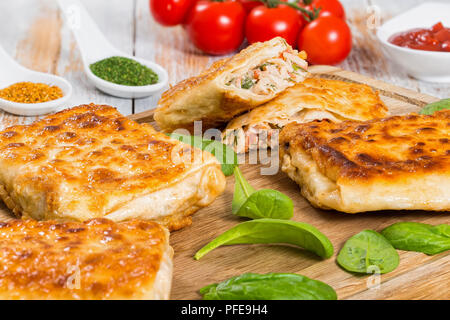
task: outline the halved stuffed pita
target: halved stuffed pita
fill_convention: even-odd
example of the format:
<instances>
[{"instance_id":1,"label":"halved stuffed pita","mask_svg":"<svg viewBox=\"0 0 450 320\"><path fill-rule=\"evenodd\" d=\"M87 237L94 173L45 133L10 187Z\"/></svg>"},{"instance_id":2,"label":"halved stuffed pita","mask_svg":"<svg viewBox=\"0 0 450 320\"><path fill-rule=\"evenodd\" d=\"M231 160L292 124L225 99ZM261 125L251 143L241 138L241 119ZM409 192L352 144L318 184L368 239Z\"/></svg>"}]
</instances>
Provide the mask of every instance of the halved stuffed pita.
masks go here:
<instances>
[{"instance_id":1,"label":"halved stuffed pita","mask_svg":"<svg viewBox=\"0 0 450 320\"><path fill-rule=\"evenodd\" d=\"M286 90L276 98L261 106L232 120L227 126L224 132L224 142L240 152L245 152L251 149L266 147L278 143L278 139L273 139L272 136L290 122L303 123L323 119L329 119L335 122L346 120L369 120L375 118L387 116L387 108L381 100L379 94L366 85L333 80L310 78Z\"/></svg>"},{"instance_id":2,"label":"halved stuffed pita","mask_svg":"<svg viewBox=\"0 0 450 320\"><path fill-rule=\"evenodd\" d=\"M201 121L204 129L216 127L229 121L235 116L261 105L275 97L286 89L305 79L307 72L306 54L292 49L284 39L278 37L263 43L255 43L229 59L218 61L202 74L196 77L186 79L164 93L158 104L154 117L160 128L167 133L180 128L192 130L194 121Z\"/></svg>"}]
</instances>

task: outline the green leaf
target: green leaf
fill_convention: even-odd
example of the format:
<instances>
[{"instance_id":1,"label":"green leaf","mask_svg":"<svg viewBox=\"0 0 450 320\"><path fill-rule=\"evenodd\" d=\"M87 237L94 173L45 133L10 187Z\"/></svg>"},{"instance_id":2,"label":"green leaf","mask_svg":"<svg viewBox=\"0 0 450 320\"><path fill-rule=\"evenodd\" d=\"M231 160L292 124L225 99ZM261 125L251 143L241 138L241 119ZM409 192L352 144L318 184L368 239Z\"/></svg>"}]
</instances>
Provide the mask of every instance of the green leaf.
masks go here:
<instances>
[{"instance_id":1,"label":"green leaf","mask_svg":"<svg viewBox=\"0 0 450 320\"><path fill-rule=\"evenodd\" d=\"M389 241L380 234L372 230L365 230L350 238L345 244L338 255L337 260L338 264L347 271L359 273L372 273L375 267L382 274L392 271L399 265L399 256L397 252L389 242Z\"/></svg>"},{"instance_id":2,"label":"green leaf","mask_svg":"<svg viewBox=\"0 0 450 320\"><path fill-rule=\"evenodd\" d=\"M209 285L199 290L205 300L337 300L337 295L334 289L328 285L320 281L311 279L301 275L285 273L277 273L261 274L248 273L231 278L218 284Z\"/></svg>"},{"instance_id":3,"label":"green leaf","mask_svg":"<svg viewBox=\"0 0 450 320\"><path fill-rule=\"evenodd\" d=\"M238 216L254 219L270 218L275 219L283 219L288 220L293 217L293 202L289 197L278 191L269 189L263 189L252 193L245 203L241 206L236 214Z\"/></svg>"},{"instance_id":4,"label":"green leaf","mask_svg":"<svg viewBox=\"0 0 450 320\"><path fill-rule=\"evenodd\" d=\"M258 219L241 223L223 233L198 251L194 257L197 260L216 248L223 245L248 244L257 244L282 243L296 245L312 252L323 258L328 258L332 256L333 252L333 245L327 237L314 227L308 224L299 222L276 219Z\"/></svg>"},{"instance_id":5,"label":"green leaf","mask_svg":"<svg viewBox=\"0 0 450 320\"><path fill-rule=\"evenodd\" d=\"M232 204L232 213L238 216L254 219L268 218L279 219L291 219L293 215L293 202L289 197L278 191L269 189L264 189L257 191L247 182L239 168L236 167L234 171L235 173L235 189Z\"/></svg>"},{"instance_id":6,"label":"green leaf","mask_svg":"<svg viewBox=\"0 0 450 320\"><path fill-rule=\"evenodd\" d=\"M444 224L434 226L427 224L412 222L399 222L401 223L396 223L384 229L382 233L391 243L395 248L401 250L421 252L430 255L438 254L445 251L450 250L450 225Z\"/></svg>"},{"instance_id":7,"label":"green leaf","mask_svg":"<svg viewBox=\"0 0 450 320\"><path fill-rule=\"evenodd\" d=\"M425 115L431 115L438 111L446 109L450 109L450 99L444 99L430 104L424 107L419 113Z\"/></svg>"},{"instance_id":8,"label":"green leaf","mask_svg":"<svg viewBox=\"0 0 450 320\"><path fill-rule=\"evenodd\" d=\"M204 139L198 136L186 135L175 133L167 134L172 138L200 149L212 153L218 160L221 164L222 170L225 176L229 176L233 174L234 168L238 166L238 159L237 155L234 150L218 141L212 140Z\"/></svg>"},{"instance_id":9,"label":"green leaf","mask_svg":"<svg viewBox=\"0 0 450 320\"><path fill-rule=\"evenodd\" d=\"M232 204L232 213L235 214L239 211L240 207L245 203L252 193L257 192L248 182L243 176L241 171L237 166L234 170L235 182L235 187L233 199Z\"/></svg>"}]
</instances>

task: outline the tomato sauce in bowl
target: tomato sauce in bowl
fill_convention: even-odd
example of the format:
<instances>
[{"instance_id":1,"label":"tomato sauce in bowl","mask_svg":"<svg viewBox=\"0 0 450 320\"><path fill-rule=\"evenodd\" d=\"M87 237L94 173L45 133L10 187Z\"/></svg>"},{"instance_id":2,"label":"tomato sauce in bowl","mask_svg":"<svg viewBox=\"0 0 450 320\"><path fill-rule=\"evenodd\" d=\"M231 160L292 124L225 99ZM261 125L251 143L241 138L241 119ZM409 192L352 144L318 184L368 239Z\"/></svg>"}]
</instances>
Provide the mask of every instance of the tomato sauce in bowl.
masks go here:
<instances>
[{"instance_id":1,"label":"tomato sauce in bowl","mask_svg":"<svg viewBox=\"0 0 450 320\"><path fill-rule=\"evenodd\" d=\"M392 35L388 40L391 43L398 46L403 47L409 48L417 50L433 51L446 52L450 52L450 28L446 28L441 22L439 22L429 29L422 29L418 28L409 30Z\"/></svg>"}]
</instances>

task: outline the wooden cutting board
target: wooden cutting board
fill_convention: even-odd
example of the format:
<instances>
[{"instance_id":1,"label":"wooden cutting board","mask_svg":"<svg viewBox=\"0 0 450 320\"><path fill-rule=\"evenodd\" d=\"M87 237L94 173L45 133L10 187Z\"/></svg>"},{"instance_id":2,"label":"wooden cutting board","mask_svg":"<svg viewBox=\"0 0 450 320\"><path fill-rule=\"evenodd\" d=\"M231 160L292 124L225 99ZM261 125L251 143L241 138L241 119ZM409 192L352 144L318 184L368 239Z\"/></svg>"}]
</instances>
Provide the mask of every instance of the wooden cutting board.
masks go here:
<instances>
[{"instance_id":1,"label":"wooden cutting board","mask_svg":"<svg viewBox=\"0 0 450 320\"><path fill-rule=\"evenodd\" d=\"M271 188L281 191L293 199L295 207L294 220L310 223L327 235L334 245L335 255L325 261L308 252L291 246L279 245L242 245L221 247L211 252L198 261L193 260L194 253L204 245L223 232L245 220L231 215L231 204L234 187L234 177L228 177L226 191L212 205L197 212L194 216L192 225L171 234L171 244L175 251L172 299L199 299L198 290L205 285L223 280L247 272L263 273L274 272L293 272L326 282L337 291L339 299L450 299L450 252L429 256L419 253L400 251L400 265L396 270L380 277L374 275L366 276L355 276L340 269L336 263L336 256L343 244L348 238L365 229L373 229L378 231L393 223L401 221L413 221L433 224L450 223L450 212L380 212L351 215L333 211L326 211L313 208L300 194L299 187L282 172L269 176L261 175L260 170L263 166L244 164L240 166L244 175L256 189ZM367 84L378 90L392 114L401 114L418 111L424 106L439 99L394 86L351 72L328 66L313 66L311 70L314 76ZM153 122L153 110L129 116L139 122ZM0 219L11 219L10 213L4 207L0 209Z\"/></svg>"}]
</instances>

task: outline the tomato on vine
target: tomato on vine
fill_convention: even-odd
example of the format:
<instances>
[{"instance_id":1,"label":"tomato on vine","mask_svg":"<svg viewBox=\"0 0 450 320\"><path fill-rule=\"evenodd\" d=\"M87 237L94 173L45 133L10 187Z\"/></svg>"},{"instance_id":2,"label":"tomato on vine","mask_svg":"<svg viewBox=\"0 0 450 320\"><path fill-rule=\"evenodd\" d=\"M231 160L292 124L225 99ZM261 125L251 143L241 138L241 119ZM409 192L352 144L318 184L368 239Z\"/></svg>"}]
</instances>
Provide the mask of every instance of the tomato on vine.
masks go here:
<instances>
[{"instance_id":1,"label":"tomato on vine","mask_svg":"<svg viewBox=\"0 0 450 320\"><path fill-rule=\"evenodd\" d=\"M267 41L278 36L283 37L291 46L295 47L296 45L298 34L302 26L302 23L296 10L288 5L278 4L274 6L266 6L262 5L255 8L251 11L247 18L246 25L246 35L247 39L250 44L257 42Z\"/></svg>"},{"instance_id":2,"label":"tomato on vine","mask_svg":"<svg viewBox=\"0 0 450 320\"><path fill-rule=\"evenodd\" d=\"M249 14L254 8L259 6L262 5L262 2L257 0L238 0L243 6L247 14Z\"/></svg>"},{"instance_id":3,"label":"tomato on vine","mask_svg":"<svg viewBox=\"0 0 450 320\"><path fill-rule=\"evenodd\" d=\"M173 26L181 24L184 20L189 10L194 4L195 0L149 0L150 11L155 20L159 23L165 26Z\"/></svg>"},{"instance_id":4,"label":"tomato on vine","mask_svg":"<svg viewBox=\"0 0 450 320\"><path fill-rule=\"evenodd\" d=\"M299 36L298 43L299 50L306 50L308 57L308 61L313 64L336 64L342 62L350 54L352 47L352 38L351 31L345 21L335 16L330 15L319 17L307 25L302 31Z\"/></svg>"},{"instance_id":5,"label":"tomato on vine","mask_svg":"<svg viewBox=\"0 0 450 320\"><path fill-rule=\"evenodd\" d=\"M306 9L313 11L315 10L313 9L318 9L320 10L319 15L320 17L332 15L342 19L345 19L345 11L340 1L336 0L305 0L303 1L307 4Z\"/></svg>"},{"instance_id":6,"label":"tomato on vine","mask_svg":"<svg viewBox=\"0 0 450 320\"><path fill-rule=\"evenodd\" d=\"M194 5L187 16L185 28L192 42L197 48L209 54L216 55L226 54L234 51L238 49L244 40L244 25L246 13L244 8L240 2L229 0L216 1L212 0L199 0Z\"/></svg>"}]
</instances>

